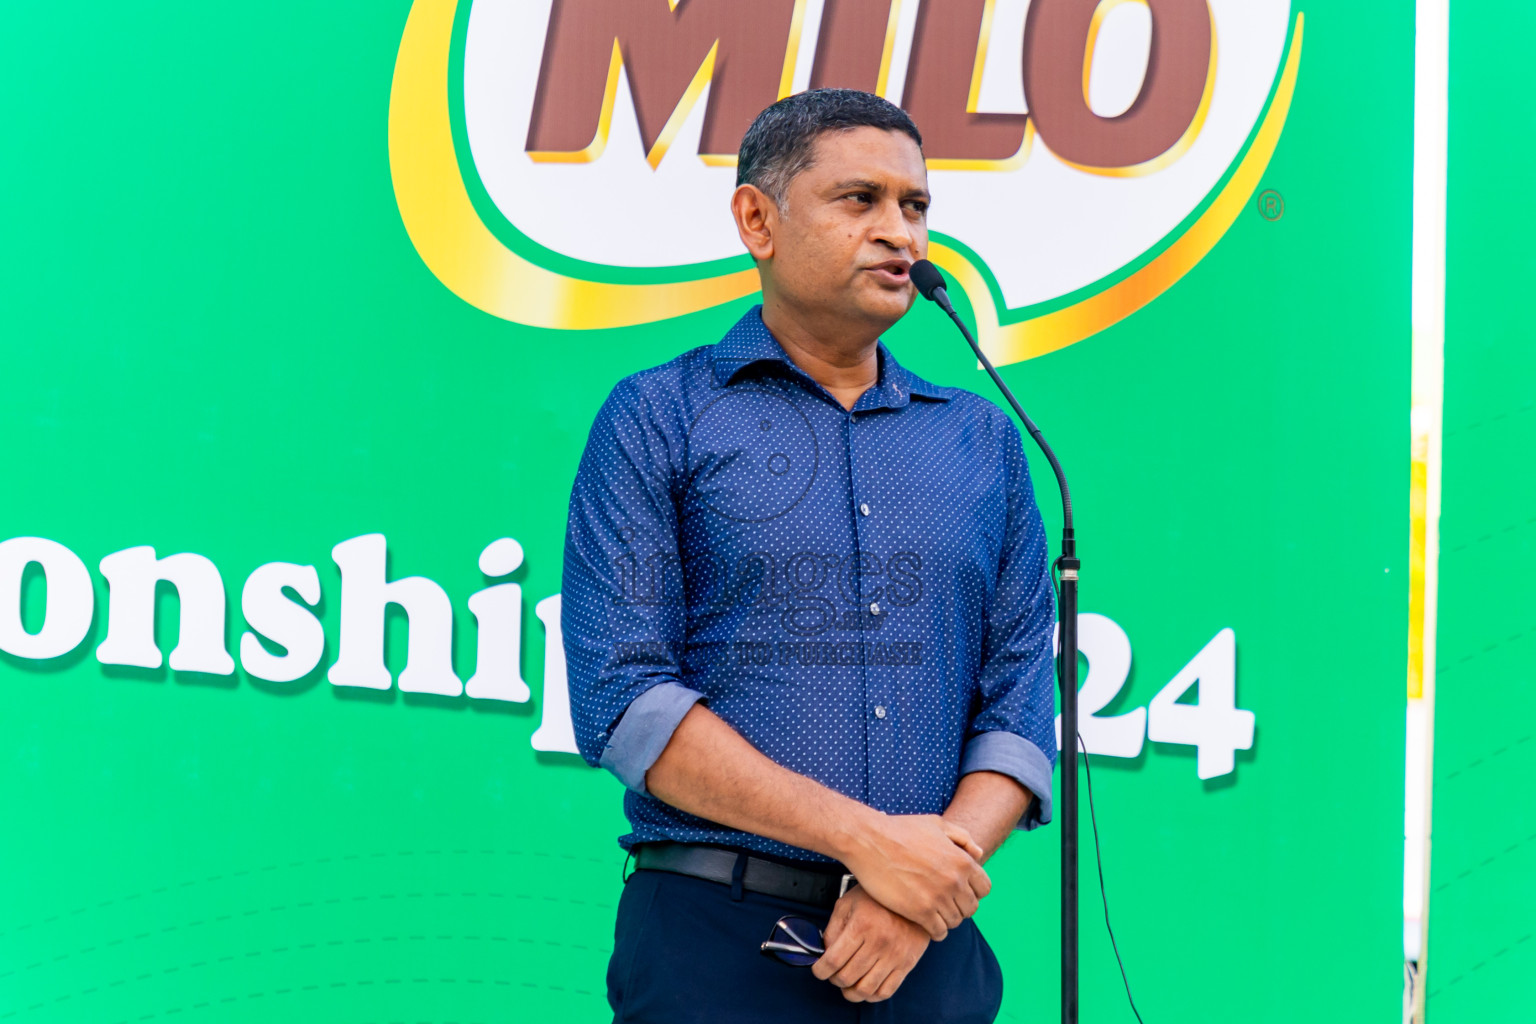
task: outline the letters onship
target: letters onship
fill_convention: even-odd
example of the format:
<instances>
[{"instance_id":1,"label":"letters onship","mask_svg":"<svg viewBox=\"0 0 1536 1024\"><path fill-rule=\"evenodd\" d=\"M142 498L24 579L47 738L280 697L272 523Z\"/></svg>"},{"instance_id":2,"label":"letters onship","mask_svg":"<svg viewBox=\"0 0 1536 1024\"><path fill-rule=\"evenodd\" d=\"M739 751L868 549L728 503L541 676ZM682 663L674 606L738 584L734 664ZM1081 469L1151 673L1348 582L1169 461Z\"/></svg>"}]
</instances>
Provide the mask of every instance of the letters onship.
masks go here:
<instances>
[{"instance_id":1,"label":"letters onship","mask_svg":"<svg viewBox=\"0 0 1536 1024\"><path fill-rule=\"evenodd\" d=\"M396 682L384 662L385 612L390 603L405 610L409 623L408 656L397 683L401 691L527 703L532 693L520 674L523 589L515 582L497 583L471 594L467 604L477 624L475 672L466 683L454 672L451 654L454 609L443 587L423 576L386 580L387 538L375 532L335 544L331 554L342 576L339 655L326 674L333 685L389 690ZM94 650L100 664L157 670L167 661L154 640L156 591L161 580L174 586L180 607L179 637L168 658L170 670L229 676L237 667L225 644L226 593L221 573L209 558L192 552L158 556L152 546L136 546L106 555L98 566L109 587L105 638ZM22 659L47 660L71 653L86 639L97 610L92 575L78 555L55 540L17 536L0 543L0 650ZM280 684L302 679L318 667L326 646L323 626L312 610L322 598L320 578L315 566L272 561L253 570L243 585L239 606L249 629L241 635L238 648L241 669L252 677ZM564 652L560 632L560 595L540 600L533 611L546 630L542 724L529 739L535 750L577 752L569 715ZM523 564L523 547L513 538L500 538L484 548L478 562L481 572L493 579L511 575ZM46 583L46 606L40 628L29 633L22 621L23 584L29 564L39 565ZM286 650L274 655L262 638Z\"/></svg>"}]
</instances>

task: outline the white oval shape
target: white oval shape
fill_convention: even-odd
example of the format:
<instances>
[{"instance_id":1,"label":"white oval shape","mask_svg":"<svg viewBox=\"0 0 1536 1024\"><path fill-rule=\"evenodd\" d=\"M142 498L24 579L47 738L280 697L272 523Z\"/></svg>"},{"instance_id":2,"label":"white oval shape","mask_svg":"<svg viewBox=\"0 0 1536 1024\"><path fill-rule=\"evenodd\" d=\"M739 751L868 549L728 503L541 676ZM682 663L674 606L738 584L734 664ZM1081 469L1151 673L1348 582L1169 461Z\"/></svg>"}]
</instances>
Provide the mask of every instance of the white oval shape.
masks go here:
<instances>
[{"instance_id":1,"label":"white oval shape","mask_svg":"<svg viewBox=\"0 0 1536 1024\"><path fill-rule=\"evenodd\" d=\"M484 575L494 578L507 575L517 570L522 564L524 557L524 550L518 541L510 537L502 537L492 542L484 548L478 559L478 567Z\"/></svg>"}]
</instances>

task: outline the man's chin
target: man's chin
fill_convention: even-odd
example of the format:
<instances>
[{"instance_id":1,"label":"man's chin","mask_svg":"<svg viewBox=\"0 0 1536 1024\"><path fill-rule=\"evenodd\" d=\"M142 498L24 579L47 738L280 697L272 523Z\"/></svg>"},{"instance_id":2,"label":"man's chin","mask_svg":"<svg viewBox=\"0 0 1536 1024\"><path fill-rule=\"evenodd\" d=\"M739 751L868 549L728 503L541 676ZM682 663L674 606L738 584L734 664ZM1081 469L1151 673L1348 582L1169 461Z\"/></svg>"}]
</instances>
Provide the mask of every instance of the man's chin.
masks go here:
<instances>
[{"instance_id":1,"label":"man's chin","mask_svg":"<svg viewBox=\"0 0 1536 1024\"><path fill-rule=\"evenodd\" d=\"M897 290L878 286L862 289L854 298L852 305L860 311L864 318L872 322L881 323L887 326L896 322L904 316L913 303L914 294L911 288Z\"/></svg>"}]
</instances>

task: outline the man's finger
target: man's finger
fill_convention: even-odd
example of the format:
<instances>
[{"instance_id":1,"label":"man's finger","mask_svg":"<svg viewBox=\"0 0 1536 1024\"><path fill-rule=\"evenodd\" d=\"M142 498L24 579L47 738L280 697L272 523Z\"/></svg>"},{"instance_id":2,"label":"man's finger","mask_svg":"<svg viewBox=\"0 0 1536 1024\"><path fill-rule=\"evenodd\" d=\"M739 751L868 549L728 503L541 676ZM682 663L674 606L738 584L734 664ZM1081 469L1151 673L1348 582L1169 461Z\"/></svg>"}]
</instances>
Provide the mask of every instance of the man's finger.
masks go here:
<instances>
[{"instance_id":1,"label":"man's finger","mask_svg":"<svg viewBox=\"0 0 1536 1024\"><path fill-rule=\"evenodd\" d=\"M948 928L940 914L935 911L928 914L922 922L915 922L926 931L932 941L942 941L948 935Z\"/></svg>"},{"instance_id":2,"label":"man's finger","mask_svg":"<svg viewBox=\"0 0 1536 1024\"><path fill-rule=\"evenodd\" d=\"M844 967L863 945L863 939L854 932L848 930L835 942L829 942L824 953L812 966L812 974L820 980L827 980Z\"/></svg>"},{"instance_id":3,"label":"man's finger","mask_svg":"<svg viewBox=\"0 0 1536 1024\"><path fill-rule=\"evenodd\" d=\"M871 943L865 943L847 962L844 966L827 980L840 988L849 989L859 984L879 960L879 953Z\"/></svg>"},{"instance_id":4,"label":"man's finger","mask_svg":"<svg viewBox=\"0 0 1536 1024\"><path fill-rule=\"evenodd\" d=\"M835 906L828 925L823 934L825 944L828 949L836 943L851 919L853 908L853 903L845 897L839 899Z\"/></svg>"},{"instance_id":5,"label":"man's finger","mask_svg":"<svg viewBox=\"0 0 1536 1024\"><path fill-rule=\"evenodd\" d=\"M891 998L899 988L910 971L911 966L894 968L881 983L870 1001L883 1001Z\"/></svg>"},{"instance_id":6,"label":"man's finger","mask_svg":"<svg viewBox=\"0 0 1536 1024\"><path fill-rule=\"evenodd\" d=\"M952 822L945 820L943 824L946 835L978 862L983 858L984 852L982 848L964 827Z\"/></svg>"},{"instance_id":7,"label":"man's finger","mask_svg":"<svg viewBox=\"0 0 1536 1024\"><path fill-rule=\"evenodd\" d=\"M878 991L891 972L891 965L888 958L879 961L867 972L857 985L843 991L844 997L853 1002L873 1002L879 1000Z\"/></svg>"},{"instance_id":8,"label":"man's finger","mask_svg":"<svg viewBox=\"0 0 1536 1024\"><path fill-rule=\"evenodd\" d=\"M990 877L978 863L973 867L969 874L968 879L971 889L978 899L983 898L989 894L991 889Z\"/></svg>"}]
</instances>

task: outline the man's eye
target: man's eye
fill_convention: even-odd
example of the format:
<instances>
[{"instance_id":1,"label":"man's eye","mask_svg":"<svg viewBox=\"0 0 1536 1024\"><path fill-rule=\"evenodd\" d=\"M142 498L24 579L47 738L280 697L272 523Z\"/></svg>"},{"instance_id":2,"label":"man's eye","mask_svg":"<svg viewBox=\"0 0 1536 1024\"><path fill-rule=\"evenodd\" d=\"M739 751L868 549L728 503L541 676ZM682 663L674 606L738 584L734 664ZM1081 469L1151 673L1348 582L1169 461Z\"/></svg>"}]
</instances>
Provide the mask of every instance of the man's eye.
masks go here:
<instances>
[{"instance_id":1,"label":"man's eye","mask_svg":"<svg viewBox=\"0 0 1536 1024\"><path fill-rule=\"evenodd\" d=\"M865 192L851 194L847 197L863 203L868 203L872 198L870 194Z\"/></svg>"}]
</instances>

